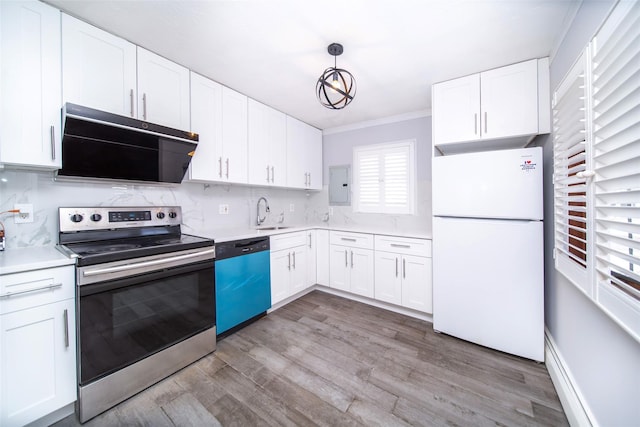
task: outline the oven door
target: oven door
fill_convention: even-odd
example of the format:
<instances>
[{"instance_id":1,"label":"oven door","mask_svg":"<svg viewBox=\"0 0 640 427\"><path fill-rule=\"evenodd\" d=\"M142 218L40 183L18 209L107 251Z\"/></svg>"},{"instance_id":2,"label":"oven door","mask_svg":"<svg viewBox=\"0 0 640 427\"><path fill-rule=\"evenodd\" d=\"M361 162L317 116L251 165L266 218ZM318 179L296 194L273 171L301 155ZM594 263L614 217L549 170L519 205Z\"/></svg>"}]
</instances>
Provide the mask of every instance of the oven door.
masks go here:
<instances>
[{"instance_id":1,"label":"oven door","mask_svg":"<svg viewBox=\"0 0 640 427\"><path fill-rule=\"evenodd\" d=\"M78 286L79 386L85 385L215 326L215 300L214 263L211 259L134 275Z\"/></svg>"}]
</instances>

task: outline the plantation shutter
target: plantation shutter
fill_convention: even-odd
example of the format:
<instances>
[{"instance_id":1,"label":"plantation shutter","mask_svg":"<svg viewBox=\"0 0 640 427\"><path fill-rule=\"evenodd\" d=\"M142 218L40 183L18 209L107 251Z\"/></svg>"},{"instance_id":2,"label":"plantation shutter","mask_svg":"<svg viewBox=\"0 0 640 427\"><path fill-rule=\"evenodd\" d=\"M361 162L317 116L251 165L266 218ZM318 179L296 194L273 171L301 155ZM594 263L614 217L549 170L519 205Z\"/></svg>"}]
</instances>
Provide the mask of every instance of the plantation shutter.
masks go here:
<instances>
[{"instance_id":1,"label":"plantation shutter","mask_svg":"<svg viewBox=\"0 0 640 427\"><path fill-rule=\"evenodd\" d=\"M586 292L590 292L587 270L588 231L587 226L587 171L588 154L587 111L588 93L585 76L585 58L583 54L554 93L553 102L554 168L555 249L556 267Z\"/></svg>"},{"instance_id":2,"label":"plantation shutter","mask_svg":"<svg viewBox=\"0 0 640 427\"><path fill-rule=\"evenodd\" d=\"M636 302L640 301L640 67L640 6L637 2L621 3L592 41L593 117L593 154L596 256L596 278L599 302L620 317L640 336L640 312L638 305L630 306L624 299L630 297Z\"/></svg>"},{"instance_id":3,"label":"plantation shutter","mask_svg":"<svg viewBox=\"0 0 640 427\"><path fill-rule=\"evenodd\" d=\"M354 176L355 210L359 212L374 213L387 213L410 214L414 213L415 172L414 161L414 141L405 141L401 142L367 146L354 147L354 157L355 171Z\"/></svg>"}]
</instances>

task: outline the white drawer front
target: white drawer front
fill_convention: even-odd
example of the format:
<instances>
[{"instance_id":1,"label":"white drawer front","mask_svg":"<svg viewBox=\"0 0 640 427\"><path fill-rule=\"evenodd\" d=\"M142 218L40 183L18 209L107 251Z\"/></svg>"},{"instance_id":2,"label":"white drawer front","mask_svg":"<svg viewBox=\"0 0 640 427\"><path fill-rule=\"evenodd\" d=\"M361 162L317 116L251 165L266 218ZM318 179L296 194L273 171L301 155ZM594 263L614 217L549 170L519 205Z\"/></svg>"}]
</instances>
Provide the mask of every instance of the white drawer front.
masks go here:
<instances>
[{"instance_id":1,"label":"white drawer front","mask_svg":"<svg viewBox=\"0 0 640 427\"><path fill-rule=\"evenodd\" d=\"M4 275L1 277L0 292L0 314L5 314L11 312L75 297L75 266L65 266Z\"/></svg>"},{"instance_id":2,"label":"white drawer front","mask_svg":"<svg viewBox=\"0 0 640 427\"><path fill-rule=\"evenodd\" d=\"M292 248L297 246L306 245L308 244L308 233L303 231L296 232L274 235L270 236L270 250L275 251Z\"/></svg>"},{"instance_id":3,"label":"white drawer front","mask_svg":"<svg viewBox=\"0 0 640 427\"><path fill-rule=\"evenodd\" d=\"M340 245L352 247L357 248L369 249L373 249L374 245L373 234L359 233L350 232L330 231L330 244L335 245Z\"/></svg>"},{"instance_id":4,"label":"white drawer front","mask_svg":"<svg viewBox=\"0 0 640 427\"><path fill-rule=\"evenodd\" d=\"M411 255L427 257L431 257L431 240L380 235L375 235L375 247L376 251L383 251Z\"/></svg>"}]
</instances>

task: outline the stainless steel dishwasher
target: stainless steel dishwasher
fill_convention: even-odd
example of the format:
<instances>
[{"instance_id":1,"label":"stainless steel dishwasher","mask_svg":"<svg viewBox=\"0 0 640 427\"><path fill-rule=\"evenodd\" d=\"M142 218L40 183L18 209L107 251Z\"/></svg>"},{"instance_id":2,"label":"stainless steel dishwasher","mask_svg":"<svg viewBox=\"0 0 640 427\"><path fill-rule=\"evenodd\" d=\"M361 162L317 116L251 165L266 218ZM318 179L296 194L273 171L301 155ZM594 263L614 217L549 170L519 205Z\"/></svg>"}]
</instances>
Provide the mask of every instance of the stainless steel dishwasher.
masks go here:
<instances>
[{"instance_id":1,"label":"stainless steel dishwasher","mask_svg":"<svg viewBox=\"0 0 640 427\"><path fill-rule=\"evenodd\" d=\"M256 238L216 243L215 279L216 313L216 324L218 337L223 337L232 333L264 315L271 306L270 271L270 249L268 236Z\"/></svg>"}]
</instances>

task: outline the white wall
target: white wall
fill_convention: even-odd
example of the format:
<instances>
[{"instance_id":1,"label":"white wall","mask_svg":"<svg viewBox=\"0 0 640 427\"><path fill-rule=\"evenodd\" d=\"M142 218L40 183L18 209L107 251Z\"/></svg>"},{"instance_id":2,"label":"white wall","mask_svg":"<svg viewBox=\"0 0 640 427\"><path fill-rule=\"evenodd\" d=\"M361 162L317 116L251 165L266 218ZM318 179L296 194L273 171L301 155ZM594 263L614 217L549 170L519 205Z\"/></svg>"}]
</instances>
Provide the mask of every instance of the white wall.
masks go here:
<instances>
[{"instance_id":1,"label":"white wall","mask_svg":"<svg viewBox=\"0 0 640 427\"><path fill-rule=\"evenodd\" d=\"M417 215L398 215L362 214L354 212L351 206L333 206L333 215L327 223L331 226L361 227L383 233L404 233L431 237L431 158L432 154L431 131L431 116L416 118L343 131L338 133L329 133L324 135L323 142L324 192L318 196L323 200L315 200L319 205L328 205L328 192L329 166L352 165L353 161L353 148L356 146L383 143L411 139L416 139L417 187Z\"/></svg>"},{"instance_id":2,"label":"white wall","mask_svg":"<svg viewBox=\"0 0 640 427\"><path fill-rule=\"evenodd\" d=\"M555 270L552 254L553 246L553 191L552 180L553 158L551 136L535 141L544 147L545 190L545 318L546 326L562 357L587 410L595 423L604 426L631 426L640 424L640 406L637 401L640 394L640 344L628 335L563 276ZM611 0L592 1L584 0L573 23L551 63L551 87L555 88L572 65L579 54L593 36L615 2Z\"/></svg>"}]
</instances>

